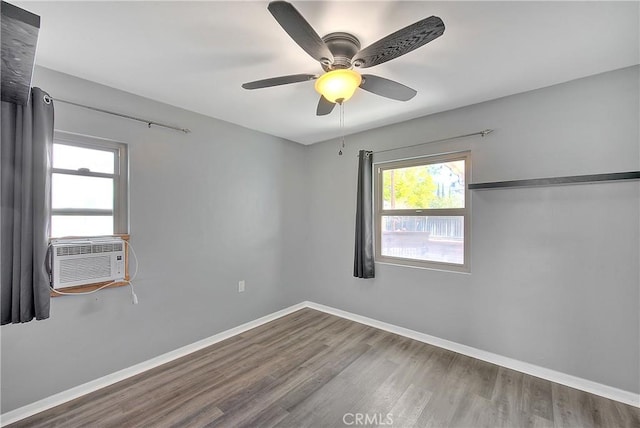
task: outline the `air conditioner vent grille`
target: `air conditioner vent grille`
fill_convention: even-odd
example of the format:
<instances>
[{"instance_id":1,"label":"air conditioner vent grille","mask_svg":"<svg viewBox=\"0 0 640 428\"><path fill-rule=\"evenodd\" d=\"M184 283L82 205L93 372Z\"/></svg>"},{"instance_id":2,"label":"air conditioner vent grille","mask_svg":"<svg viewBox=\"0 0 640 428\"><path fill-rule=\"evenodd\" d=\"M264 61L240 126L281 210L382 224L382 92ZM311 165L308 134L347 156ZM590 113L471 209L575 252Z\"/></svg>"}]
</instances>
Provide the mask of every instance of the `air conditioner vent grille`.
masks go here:
<instances>
[{"instance_id":1,"label":"air conditioner vent grille","mask_svg":"<svg viewBox=\"0 0 640 428\"><path fill-rule=\"evenodd\" d=\"M60 246L56 248L56 256L62 256L79 255L86 254L107 253L121 251L123 250L123 243L109 243L107 244L79 245L65 246Z\"/></svg>"},{"instance_id":2,"label":"air conditioner vent grille","mask_svg":"<svg viewBox=\"0 0 640 428\"><path fill-rule=\"evenodd\" d=\"M99 245L94 244L93 247L93 253L102 253L107 252L122 251L122 244L120 243L110 243L108 244L97 244Z\"/></svg>"},{"instance_id":3,"label":"air conditioner vent grille","mask_svg":"<svg viewBox=\"0 0 640 428\"><path fill-rule=\"evenodd\" d=\"M100 256L96 257L81 259L69 259L60 261L60 283L63 284L76 281L80 278L87 279L93 279L111 276L110 257L108 256Z\"/></svg>"},{"instance_id":4,"label":"air conditioner vent grille","mask_svg":"<svg viewBox=\"0 0 640 428\"><path fill-rule=\"evenodd\" d=\"M68 246L58 247L56 250L58 256L76 255L87 254L91 254L92 250L91 245L78 245L74 246Z\"/></svg>"}]
</instances>

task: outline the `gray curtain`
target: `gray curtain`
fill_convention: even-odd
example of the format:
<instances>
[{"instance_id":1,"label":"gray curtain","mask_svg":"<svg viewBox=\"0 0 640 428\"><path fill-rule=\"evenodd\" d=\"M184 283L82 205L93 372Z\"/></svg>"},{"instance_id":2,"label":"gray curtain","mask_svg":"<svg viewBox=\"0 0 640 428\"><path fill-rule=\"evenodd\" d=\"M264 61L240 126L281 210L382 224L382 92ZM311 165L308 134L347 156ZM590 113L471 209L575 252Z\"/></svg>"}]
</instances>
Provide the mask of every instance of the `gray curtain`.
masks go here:
<instances>
[{"instance_id":1,"label":"gray curtain","mask_svg":"<svg viewBox=\"0 0 640 428\"><path fill-rule=\"evenodd\" d=\"M359 154L357 192L356 225L355 236L354 277L361 278L375 278L373 238L374 230L373 232L372 175L373 152L360 150Z\"/></svg>"},{"instance_id":2,"label":"gray curtain","mask_svg":"<svg viewBox=\"0 0 640 428\"><path fill-rule=\"evenodd\" d=\"M29 322L34 318L39 320L49 318L50 301L49 280L45 264L50 226L50 202L51 180L50 175L54 121L53 102L47 93L38 88L33 88L29 102L24 106L5 102L1 103L0 198L1 207L0 228L0 288L1 324Z\"/></svg>"}]
</instances>

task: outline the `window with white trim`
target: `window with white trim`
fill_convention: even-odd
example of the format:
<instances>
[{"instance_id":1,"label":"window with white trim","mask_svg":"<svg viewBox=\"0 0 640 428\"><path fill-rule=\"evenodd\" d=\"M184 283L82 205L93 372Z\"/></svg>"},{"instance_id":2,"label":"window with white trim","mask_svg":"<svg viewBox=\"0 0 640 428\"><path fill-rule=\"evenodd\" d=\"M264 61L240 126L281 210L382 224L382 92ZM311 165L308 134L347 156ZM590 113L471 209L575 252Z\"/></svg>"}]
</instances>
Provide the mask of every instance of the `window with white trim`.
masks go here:
<instances>
[{"instance_id":1,"label":"window with white trim","mask_svg":"<svg viewBox=\"0 0 640 428\"><path fill-rule=\"evenodd\" d=\"M470 154L465 152L381 163L373 165L376 172L375 199L376 261L386 263L465 272L469 272L470 236L470 201L466 181L470 171Z\"/></svg>"},{"instance_id":2,"label":"window with white trim","mask_svg":"<svg viewBox=\"0 0 640 428\"><path fill-rule=\"evenodd\" d=\"M51 203L52 201L51 238L74 236L96 236L128 233L128 157L126 144L103 139L56 132L53 144Z\"/></svg>"}]
</instances>

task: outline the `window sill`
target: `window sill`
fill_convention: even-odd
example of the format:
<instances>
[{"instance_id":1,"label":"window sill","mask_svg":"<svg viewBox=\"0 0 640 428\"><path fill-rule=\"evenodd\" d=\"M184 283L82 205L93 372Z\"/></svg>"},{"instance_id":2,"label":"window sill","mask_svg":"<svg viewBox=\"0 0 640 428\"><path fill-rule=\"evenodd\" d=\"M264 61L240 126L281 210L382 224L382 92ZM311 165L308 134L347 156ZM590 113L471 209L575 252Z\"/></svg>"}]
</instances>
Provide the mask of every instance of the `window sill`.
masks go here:
<instances>
[{"instance_id":1,"label":"window sill","mask_svg":"<svg viewBox=\"0 0 640 428\"><path fill-rule=\"evenodd\" d=\"M386 261L376 260L374 264L394 266L404 268L409 268L442 272L449 273L458 274L471 275L470 269L466 267L445 265L441 266L421 266L413 264L391 261Z\"/></svg>"}]
</instances>

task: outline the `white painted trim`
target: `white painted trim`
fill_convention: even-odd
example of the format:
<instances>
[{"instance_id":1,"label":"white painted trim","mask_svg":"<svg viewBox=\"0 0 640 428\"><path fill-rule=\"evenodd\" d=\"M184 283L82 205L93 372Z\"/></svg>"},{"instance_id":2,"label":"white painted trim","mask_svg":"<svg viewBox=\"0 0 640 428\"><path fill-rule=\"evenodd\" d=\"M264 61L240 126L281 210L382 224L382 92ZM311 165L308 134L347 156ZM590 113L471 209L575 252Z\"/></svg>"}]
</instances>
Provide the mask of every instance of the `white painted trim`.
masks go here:
<instances>
[{"instance_id":1,"label":"white painted trim","mask_svg":"<svg viewBox=\"0 0 640 428\"><path fill-rule=\"evenodd\" d=\"M119 371L75 387L14 410L0 415L0 426L5 426L133 376L194 352L304 308L310 308L406 337L521 372L640 408L640 395L567 374L471 347L412 330L317 303L305 301L238 326Z\"/></svg>"},{"instance_id":2,"label":"white painted trim","mask_svg":"<svg viewBox=\"0 0 640 428\"><path fill-rule=\"evenodd\" d=\"M640 395L596 382L507 357L468 346L405 328L331 307L307 301L304 305L309 308L314 309L386 331L465 355L517 371L590 393L627 404L636 407L640 407Z\"/></svg>"},{"instance_id":3,"label":"white painted trim","mask_svg":"<svg viewBox=\"0 0 640 428\"><path fill-rule=\"evenodd\" d=\"M304 302L289 307L201 340L137 364L72 388L6 413L0 416L0 426L5 426L87 394L174 360L264 324L306 307Z\"/></svg>"}]
</instances>

